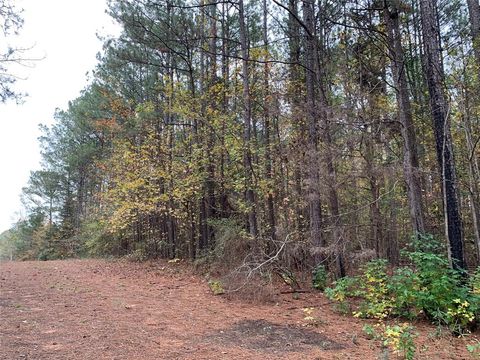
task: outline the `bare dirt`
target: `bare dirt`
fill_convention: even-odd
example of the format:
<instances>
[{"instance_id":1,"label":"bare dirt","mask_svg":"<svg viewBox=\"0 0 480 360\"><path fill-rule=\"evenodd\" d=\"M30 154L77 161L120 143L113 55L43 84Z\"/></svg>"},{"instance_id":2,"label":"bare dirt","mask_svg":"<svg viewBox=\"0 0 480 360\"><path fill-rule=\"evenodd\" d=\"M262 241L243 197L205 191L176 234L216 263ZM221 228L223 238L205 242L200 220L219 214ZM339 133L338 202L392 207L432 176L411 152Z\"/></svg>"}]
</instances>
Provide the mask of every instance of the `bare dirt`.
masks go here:
<instances>
[{"instance_id":1,"label":"bare dirt","mask_svg":"<svg viewBox=\"0 0 480 360\"><path fill-rule=\"evenodd\" d=\"M48 359L212 359L216 360L251 359L273 360L282 359L386 359L385 350L378 341L368 340L362 330L366 321L339 314L321 294L316 293L279 295L277 303L254 304L212 295L206 279L195 275L184 266L162 262L141 264L100 260L70 260L45 262L8 262L0 264L0 360L25 359L39 360ZM417 323L417 359L471 359L465 345L475 343L477 333L464 338L456 338L429 325ZM315 326L306 320L303 308L314 307ZM390 354L390 359L397 359L396 355Z\"/></svg>"}]
</instances>

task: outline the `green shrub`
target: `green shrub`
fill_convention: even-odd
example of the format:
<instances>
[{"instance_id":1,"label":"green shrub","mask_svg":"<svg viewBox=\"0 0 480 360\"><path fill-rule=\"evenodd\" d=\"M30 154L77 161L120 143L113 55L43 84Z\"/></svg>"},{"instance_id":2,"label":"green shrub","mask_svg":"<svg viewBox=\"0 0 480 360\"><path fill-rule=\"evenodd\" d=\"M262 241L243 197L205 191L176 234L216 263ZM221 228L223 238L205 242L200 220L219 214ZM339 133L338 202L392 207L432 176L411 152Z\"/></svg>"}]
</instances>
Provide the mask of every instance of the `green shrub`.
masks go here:
<instances>
[{"instance_id":1,"label":"green shrub","mask_svg":"<svg viewBox=\"0 0 480 360\"><path fill-rule=\"evenodd\" d=\"M348 302L348 298L356 296L358 293L357 287L358 279L353 277L345 277L338 280L333 283L333 287L329 287L325 289L324 293L328 299L335 302L336 306L341 312L346 313L350 311L350 306Z\"/></svg>"},{"instance_id":2,"label":"green shrub","mask_svg":"<svg viewBox=\"0 0 480 360\"><path fill-rule=\"evenodd\" d=\"M345 281L337 281L332 289L325 289L326 296L340 304L344 309L348 304L348 298L358 296L363 300L353 313L356 317L382 319L393 316L411 319L424 315L434 324L447 326L454 334L463 334L475 327L480 316L480 275L478 271L467 283L464 275L450 268L443 247L430 236L418 238L412 245L413 250L403 254L410 260L411 267L399 267L392 275L388 275L386 260L375 260L368 263L362 268L362 274L353 279L348 277Z\"/></svg>"},{"instance_id":3,"label":"green shrub","mask_svg":"<svg viewBox=\"0 0 480 360\"><path fill-rule=\"evenodd\" d=\"M414 327L406 323L405 324L385 325L380 323L373 326L371 325L364 325L363 330L369 340L380 340L385 347L389 347L396 354L407 360L413 360L415 355L416 349L415 341L414 340L417 335L414 330Z\"/></svg>"},{"instance_id":4,"label":"green shrub","mask_svg":"<svg viewBox=\"0 0 480 360\"><path fill-rule=\"evenodd\" d=\"M313 288L319 290L323 291L326 289L327 285L327 273L326 269L324 265L320 265L316 266L312 273L312 284Z\"/></svg>"},{"instance_id":5,"label":"green shrub","mask_svg":"<svg viewBox=\"0 0 480 360\"><path fill-rule=\"evenodd\" d=\"M415 355L416 347L414 340L416 336L414 329L411 325L407 324L401 324L403 325L386 326L384 333L384 345L388 346L392 348L394 352L402 356L407 360L413 360Z\"/></svg>"},{"instance_id":6,"label":"green shrub","mask_svg":"<svg viewBox=\"0 0 480 360\"><path fill-rule=\"evenodd\" d=\"M420 290L420 284L417 273L413 269L406 267L403 267L396 269L393 275L389 280L388 288L393 300L392 309L392 315L397 316L404 317L408 319L412 319L416 318L420 311L418 307L417 300L418 291Z\"/></svg>"},{"instance_id":7,"label":"green shrub","mask_svg":"<svg viewBox=\"0 0 480 360\"><path fill-rule=\"evenodd\" d=\"M416 242L415 250L406 254L414 266L417 285L411 289L413 293L412 306L422 311L435 324L448 326L456 334L461 334L470 330L474 326L478 316L479 298L465 282L464 274L450 268L447 257L442 251L442 246L429 236L423 238L423 242L420 247Z\"/></svg>"},{"instance_id":8,"label":"green shrub","mask_svg":"<svg viewBox=\"0 0 480 360\"><path fill-rule=\"evenodd\" d=\"M109 232L105 223L98 220L90 220L85 222L82 226L79 237L79 241L83 244L88 255L93 256L114 255L112 254L118 255L119 239L117 239L113 233Z\"/></svg>"},{"instance_id":9,"label":"green shrub","mask_svg":"<svg viewBox=\"0 0 480 360\"><path fill-rule=\"evenodd\" d=\"M354 316L364 318L374 318L381 319L389 316L393 307L392 299L389 293L389 278L387 274L387 261L383 259L379 259L368 262L363 268L363 273L359 278L359 294L364 300L361 304L359 310L354 312Z\"/></svg>"},{"instance_id":10,"label":"green shrub","mask_svg":"<svg viewBox=\"0 0 480 360\"><path fill-rule=\"evenodd\" d=\"M214 295L221 295L225 293L222 282L218 280L210 280L208 283L209 286L211 290Z\"/></svg>"}]
</instances>

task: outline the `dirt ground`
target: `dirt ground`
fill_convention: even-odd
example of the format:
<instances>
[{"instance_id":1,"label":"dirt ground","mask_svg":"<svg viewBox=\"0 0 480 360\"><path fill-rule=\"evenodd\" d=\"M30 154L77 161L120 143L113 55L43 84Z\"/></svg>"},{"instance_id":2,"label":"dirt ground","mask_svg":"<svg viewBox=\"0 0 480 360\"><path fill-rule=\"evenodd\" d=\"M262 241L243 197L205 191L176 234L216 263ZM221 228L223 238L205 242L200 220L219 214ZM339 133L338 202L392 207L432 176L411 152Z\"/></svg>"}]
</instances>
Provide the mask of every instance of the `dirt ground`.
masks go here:
<instances>
[{"instance_id":1,"label":"dirt ground","mask_svg":"<svg viewBox=\"0 0 480 360\"><path fill-rule=\"evenodd\" d=\"M278 302L269 304L254 304L212 295L206 279L194 275L183 266L161 262L144 264L99 260L71 260L43 262L6 262L0 264L0 360L25 359L38 360L49 359L212 359L216 360L251 359L273 360L282 359L397 359L392 353L389 358L379 342L367 339L361 328L367 322L338 314L321 294L309 293L296 296L289 294L280 295ZM419 334L417 341L417 359L471 359L465 345L474 343L477 333L461 339L438 332L434 327L420 323L415 325ZM303 308L313 307L317 325L313 326L306 321Z\"/></svg>"}]
</instances>

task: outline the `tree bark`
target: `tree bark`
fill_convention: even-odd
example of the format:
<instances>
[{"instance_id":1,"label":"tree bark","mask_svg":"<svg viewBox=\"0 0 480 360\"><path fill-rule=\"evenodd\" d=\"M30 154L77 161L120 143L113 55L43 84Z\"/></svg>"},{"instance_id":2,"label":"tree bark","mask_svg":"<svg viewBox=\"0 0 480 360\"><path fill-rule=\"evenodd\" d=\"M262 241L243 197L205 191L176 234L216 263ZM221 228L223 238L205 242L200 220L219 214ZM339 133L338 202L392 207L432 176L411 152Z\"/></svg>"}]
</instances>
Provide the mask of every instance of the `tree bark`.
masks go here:
<instances>
[{"instance_id":1,"label":"tree bark","mask_svg":"<svg viewBox=\"0 0 480 360\"><path fill-rule=\"evenodd\" d=\"M207 226L207 236L209 247L213 246L215 240L214 227L207 221L215 219L216 215L215 179L216 168L214 158L215 136L214 130L211 126L207 126L207 138L206 155L208 160L206 186L206 204ZM210 0L209 8L210 12L209 16L210 22L209 61L209 77L208 81L209 91L216 85L217 81L217 20L216 5L215 1ZM210 105L214 110L217 106L214 100Z\"/></svg>"},{"instance_id":2,"label":"tree bark","mask_svg":"<svg viewBox=\"0 0 480 360\"><path fill-rule=\"evenodd\" d=\"M471 29L471 33L473 45L474 52L477 64L477 70L480 76L480 6L478 0L467 0L469 16Z\"/></svg>"},{"instance_id":3,"label":"tree bark","mask_svg":"<svg viewBox=\"0 0 480 360\"><path fill-rule=\"evenodd\" d=\"M415 235L424 234L425 230L423 205L422 200L417 144L413 120L407 80L404 53L401 41L402 36L400 26L398 0L385 0L384 16L387 26L390 47L389 47L392 60L391 64L394 84L396 93L399 120L401 124L401 130L404 141L404 153L403 166L409 204L410 216L412 228Z\"/></svg>"},{"instance_id":4,"label":"tree bark","mask_svg":"<svg viewBox=\"0 0 480 360\"><path fill-rule=\"evenodd\" d=\"M244 160L245 182L245 198L248 211L248 229L251 236L256 237L258 233L255 197L253 186L253 175L252 156L250 147L252 127L251 116L251 109L250 88L248 62L249 57L248 52L247 38L244 9L244 0L239 0L238 4L239 12L240 43L241 47L243 84L243 110L244 132Z\"/></svg>"},{"instance_id":5,"label":"tree bark","mask_svg":"<svg viewBox=\"0 0 480 360\"><path fill-rule=\"evenodd\" d=\"M270 119L271 97L269 79L269 65L267 60L264 65L264 114L263 112L264 120L265 155L265 175L268 182L271 183L273 179L271 147L271 123ZM270 238L274 240L276 238L275 211L272 189L269 188L266 201L267 203L267 213L268 231L267 233ZM267 0L263 0L263 42L266 61L269 57L269 48L267 20L268 18L268 11Z\"/></svg>"},{"instance_id":6,"label":"tree bark","mask_svg":"<svg viewBox=\"0 0 480 360\"><path fill-rule=\"evenodd\" d=\"M449 255L453 269L466 270L466 264L464 254L463 231L459 205L453 148L449 120L449 109L444 88L445 84L441 50L440 31L438 23L437 4L436 0L421 0L420 4L424 51L423 58L425 75L430 99L430 105L436 144L437 160L439 167L443 193L443 205L445 216L445 230L449 245Z\"/></svg>"},{"instance_id":7,"label":"tree bark","mask_svg":"<svg viewBox=\"0 0 480 360\"><path fill-rule=\"evenodd\" d=\"M340 203L338 193L337 173L334 152L334 142L332 138L331 113L329 106L329 100L327 96L326 75L323 65L326 58L326 49L324 40L325 22L321 13L322 12L321 1L319 1L319 26L320 38L315 40L316 46L316 65L315 69L316 81L316 85L318 89L318 115L323 131L320 135L323 141L325 147L323 150L323 160L326 177L326 181L330 214L330 225L332 229L332 245L334 250L333 254L336 268L336 275L341 278L345 276L344 255L344 236L342 220L340 213Z\"/></svg>"},{"instance_id":8,"label":"tree bark","mask_svg":"<svg viewBox=\"0 0 480 360\"><path fill-rule=\"evenodd\" d=\"M288 6L289 12L288 26L289 48L289 59L290 63L289 68L289 96L291 107L291 113L294 130L295 138L293 142L295 147L294 150L297 155L294 162L294 166L295 196L296 196L295 207L296 218L295 221L295 228L302 239L306 229L306 220L307 216L305 206L303 205L304 201L303 175L302 166L305 162L304 155L304 140L306 136L305 121L300 117L301 109L301 99L298 90L298 85L303 81L300 66L300 57L301 49L300 38L301 40L300 26L298 20L298 0L289 0Z\"/></svg>"},{"instance_id":9,"label":"tree bark","mask_svg":"<svg viewBox=\"0 0 480 360\"><path fill-rule=\"evenodd\" d=\"M468 178L469 178L468 187L470 207L472 218L475 242L477 262L480 263L480 209L479 186L480 174L478 161L475 155L475 150L476 146L473 134L471 108L470 98L474 98L472 93L464 86L462 93L462 105L461 112L463 115L464 130L467 150Z\"/></svg>"},{"instance_id":10,"label":"tree bark","mask_svg":"<svg viewBox=\"0 0 480 360\"><path fill-rule=\"evenodd\" d=\"M318 140L317 107L315 83L315 67L317 62L316 57L317 48L316 44L315 31L314 0L303 0L303 20L305 25L304 38L305 56L306 78L306 100L308 123L307 157L308 169L308 187L307 200L309 208L310 232L311 242L314 247L322 247L326 245L321 233L321 204L319 186L320 181L318 163Z\"/></svg>"}]
</instances>

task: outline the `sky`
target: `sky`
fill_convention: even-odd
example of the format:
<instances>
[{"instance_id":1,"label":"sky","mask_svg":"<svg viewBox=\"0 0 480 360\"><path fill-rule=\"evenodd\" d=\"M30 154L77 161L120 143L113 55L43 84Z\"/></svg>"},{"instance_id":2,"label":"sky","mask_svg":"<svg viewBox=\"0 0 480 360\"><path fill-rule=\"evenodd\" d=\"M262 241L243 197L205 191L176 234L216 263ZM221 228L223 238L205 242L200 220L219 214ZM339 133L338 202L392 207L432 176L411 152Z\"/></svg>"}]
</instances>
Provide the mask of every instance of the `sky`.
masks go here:
<instances>
[{"instance_id":1,"label":"sky","mask_svg":"<svg viewBox=\"0 0 480 360\"><path fill-rule=\"evenodd\" d=\"M29 93L23 104L16 105L13 101L0 106L0 233L8 228L22 216L20 196L22 187L26 185L31 170L40 169L40 151L37 139L40 135L38 124L52 125L55 108L65 109L69 101L75 99L88 83L86 74L94 68L96 63L96 55L103 46L96 34L110 35L119 33L118 27L106 13L106 0L14 0L15 7L23 8L24 25L19 36L9 40L11 44L26 47L33 47L30 51L30 55L41 60L35 62L34 67L15 69L15 74L22 78L17 84L16 89Z\"/></svg>"}]
</instances>

